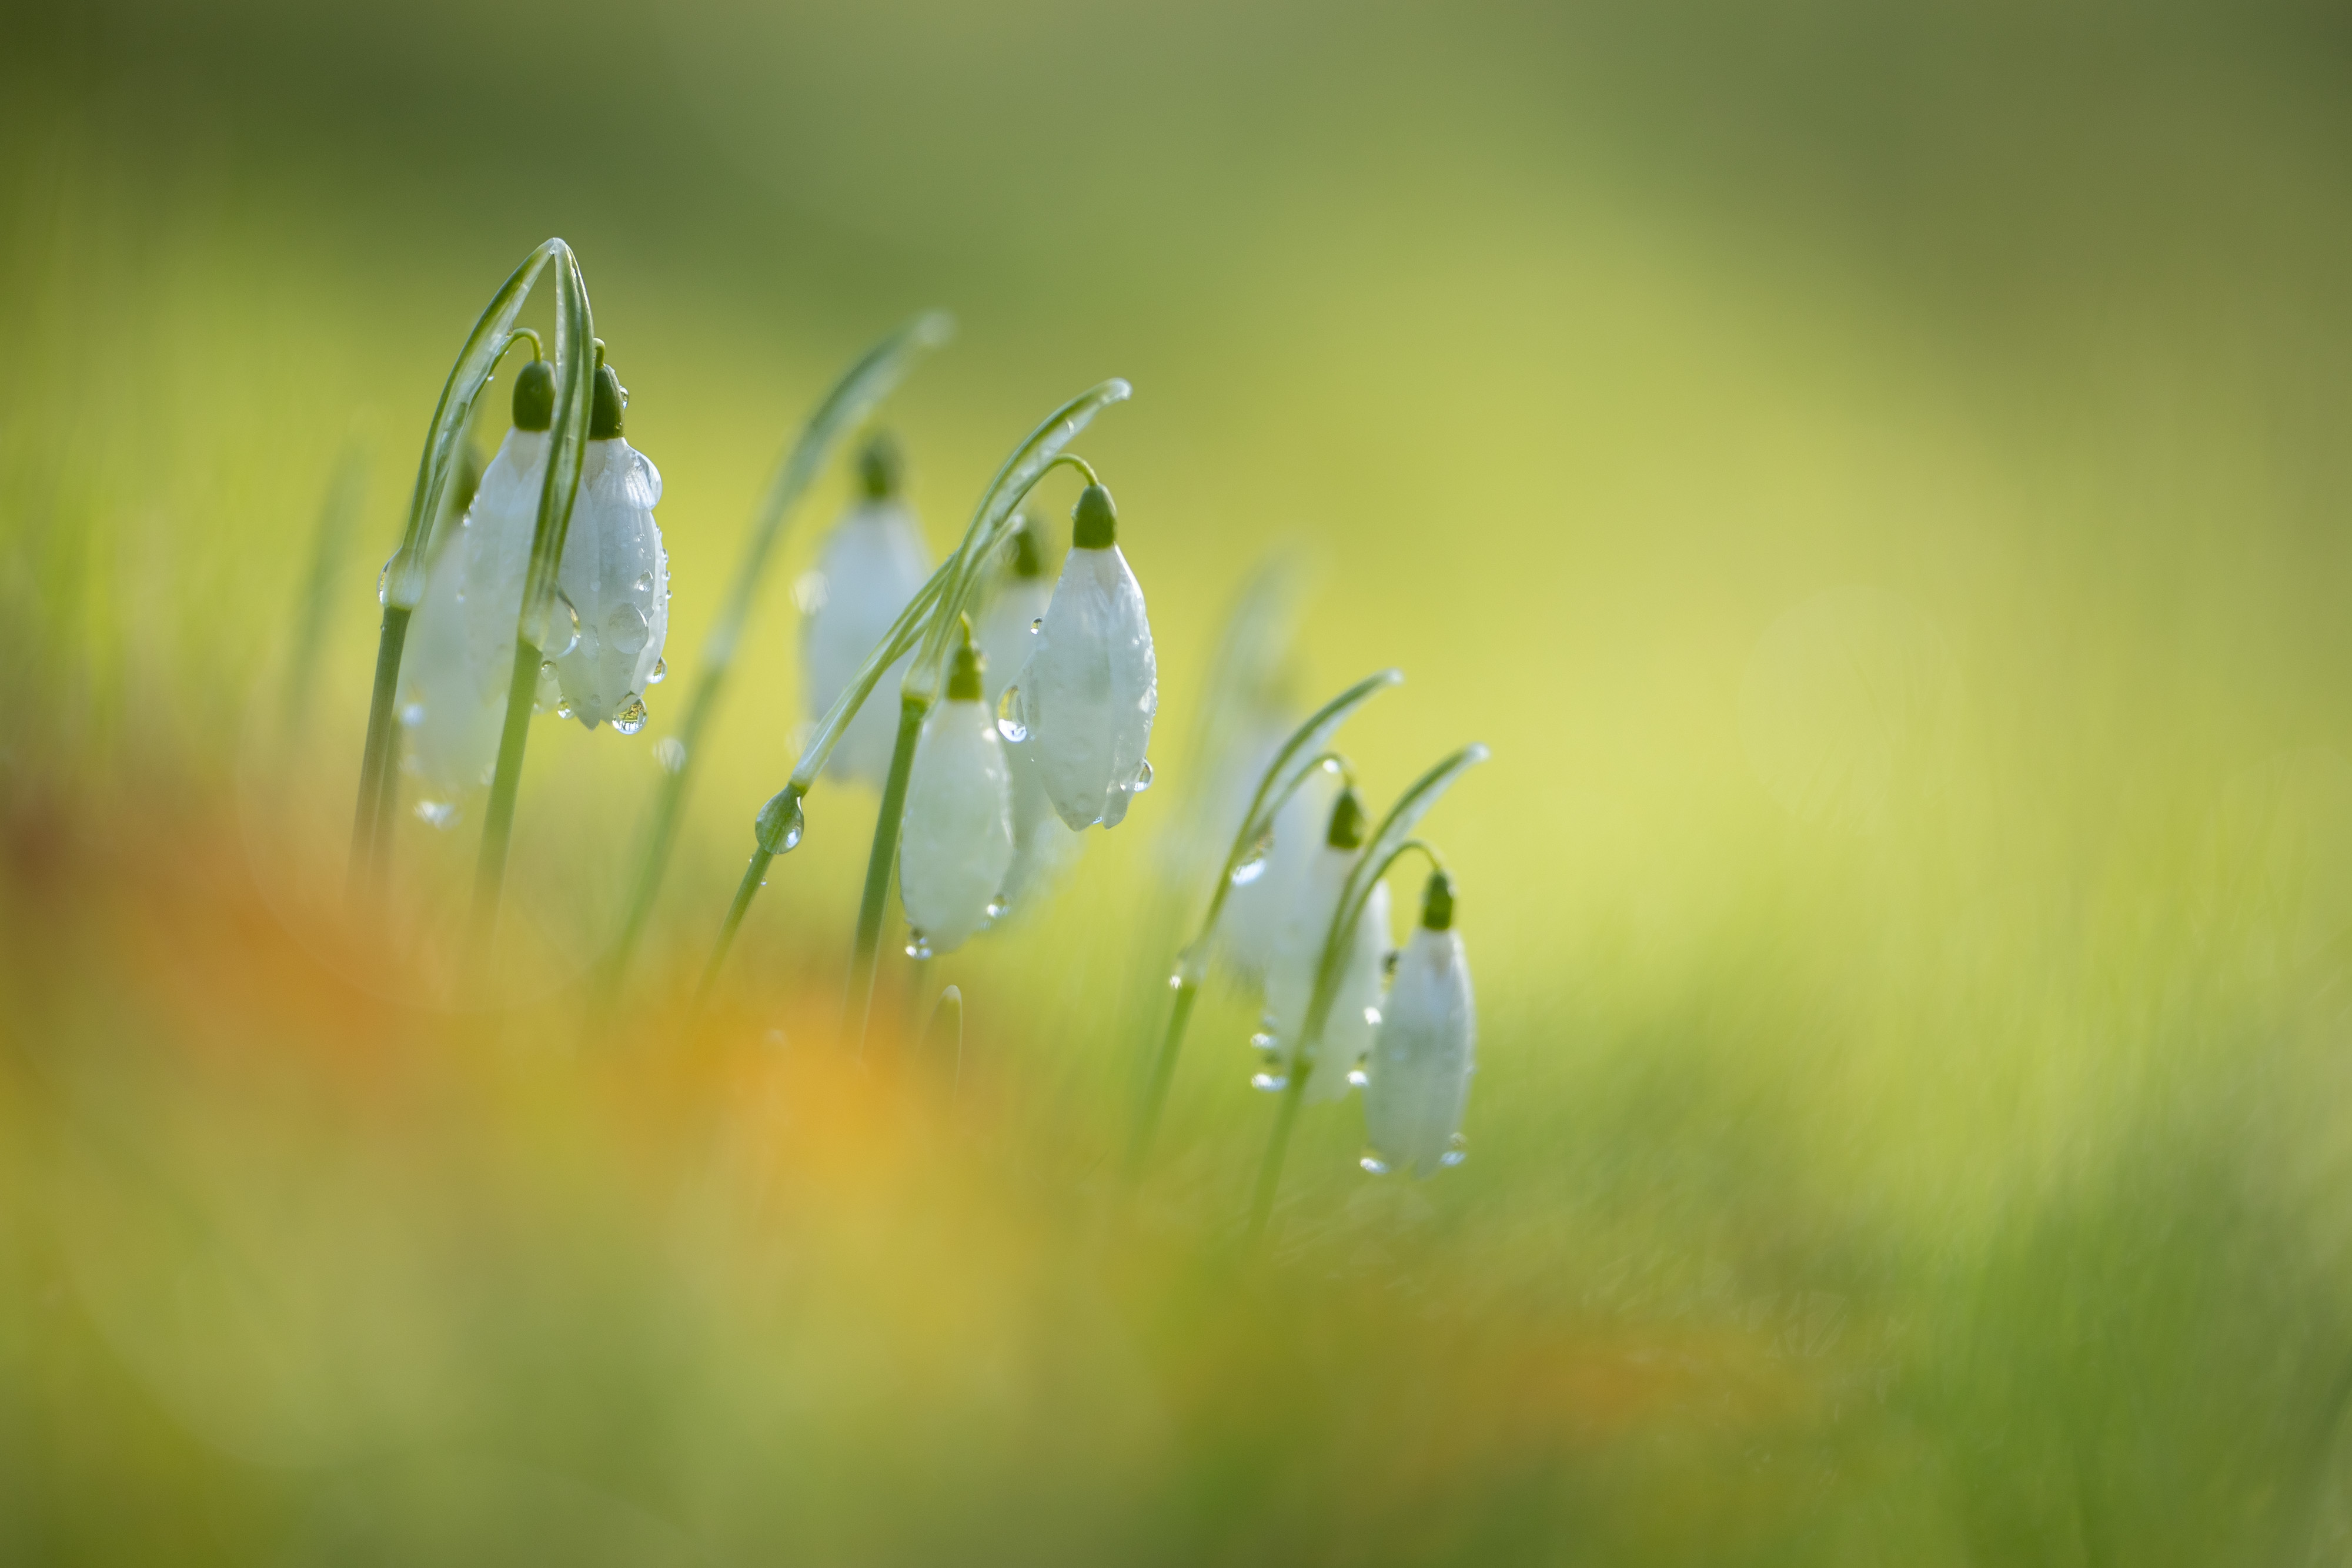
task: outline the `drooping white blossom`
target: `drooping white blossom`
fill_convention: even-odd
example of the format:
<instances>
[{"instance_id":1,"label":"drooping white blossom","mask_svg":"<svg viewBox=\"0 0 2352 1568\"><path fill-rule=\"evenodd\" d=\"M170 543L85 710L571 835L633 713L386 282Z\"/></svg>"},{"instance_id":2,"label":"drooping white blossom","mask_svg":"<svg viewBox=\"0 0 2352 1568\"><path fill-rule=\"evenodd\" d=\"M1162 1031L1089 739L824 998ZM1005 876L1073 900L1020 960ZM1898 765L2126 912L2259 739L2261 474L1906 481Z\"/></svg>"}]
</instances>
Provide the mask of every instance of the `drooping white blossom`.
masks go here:
<instances>
[{"instance_id":1,"label":"drooping white blossom","mask_svg":"<svg viewBox=\"0 0 2352 1568\"><path fill-rule=\"evenodd\" d=\"M1342 790L1331 811L1328 830L1276 925L1269 954L1265 986L1267 1020L1285 1074L1300 1071L1300 1052L1323 953L1345 885L1360 857L1363 841L1364 816L1352 790ZM1391 941L1389 897L1385 883L1372 886L1339 964L1337 985L1319 1035L1313 1046L1313 1066L1304 1093L1310 1103L1342 1098L1350 1087L1349 1076L1368 1051L1381 1014L1383 969Z\"/></svg>"},{"instance_id":2,"label":"drooping white blossom","mask_svg":"<svg viewBox=\"0 0 2352 1568\"><path fill-rule=\"evenodd\" d=\"M397 696L404 734L404 768L417 778L429 796L420 809L429 821L446 825L463 795L488 786L496 758L507 695L512 677L516 635L549 445L547 410L552 408L552 370L536 361L518 376L515 401L516 423L488 465L464 518L440 541L406 638Z\"/></svg>"},{"instance_id":3,"label":"drooping white blossom","mask_svg":"<svg viewBox=\"0 0 2352 1568\"><path fill-rule=\"evenodd\" d=\"M1085 838L1064 824L1048 800L1034 739L1007 741L1005 750L1011 778L1014 855L999 896L1005 908L1018 915L1049 890L1082 851ZM1025 518L1016 531L1007 566L979 618L974 636L984 659L984 699L992 714L1035 643L1035 629L1048 607L1053 587L1045 574L1035 530Z\"/></svg>"},{"instance_id":4,"label":"drooping white blossom","mask_svg":"<svg viewBox=\"0 0 2352 1568\"><path fill-rule=\"evenodd\" d=\"M1402 951L1367 1064L1364 1105L1373 1169L1412 1170L1424 1176L1460 1158L1457 1138L1475 1068L1475 1011L1470 974L1460 936L1452 927L1452 883L1442 871L1431 878L1421 925Z\"/></svg>"},{"instance_id":5,"label":"drooping white blossom","mask_svg":"<svg viewBox=\"0 0 2352 1568\"><path fill-rule=\"evenodd\" d=\"M951 950L990 922L1013 855L1010 776L1001 736L983 697L980 656L968 639L955 659L946 695L924 718L912 759L900 838L899 866L901 898L919 950L936 954Z\"/></svg>"},{"instance_id":6,"label":"drooping white blossom","mask_svg":"<svg viewBox=\"0 0 2352 1568\"><path fill-rule=\"evenodd\" d=\"M1083 493L1074 515L1074 541L1018 682L1016 722L1034 746L1047 798L1063 822L1076 831L1097 823L1109 828L1123 821L1134 794L1150 786L1148 747L1157 706L1156 662L1142 593L1116 542L1115 512L1108 491L1092 485Z\"/></svg>"},{"instance_id":7,"label":"drooping white blossom","mask_svg":"<svg viewBox=\"0 0 2352 1568\"><path fill-rule=\"evenodd\" d=\"M822 718L931 574L933 560L917 518L900 494L898 464L890 444L877 436L860 459L864 497L845 515L825 540L817 566L802 579L796 590L803 614L802 663L807 717ZM908 661L903 657L892 665L844 733L827 762L828 776L881 784L888 770L899 717L896 697Z\"/></svg>"},{"instance_id":8,"label":"drooping white blossom","mask_svg":"<svg viewBox=\"0 0 2352 1568\"><path fill-rule=\"evenodd\" d=\"M661 496L661 478L652 461L628 444L622 433L625 394L611 367L601 367L578 492L557 574L560 592L548 641L564 712L592 730L608 721L622 734L635 734L646 722L645 694L661 676L669 604L668 563L653 511Z\"/></svg>"},{"instance_id":9,"label":"drooping white blossom","mask_svg":"<svg viewBox=\"0 0 2352 1568\"><path fill-rule=\"evenodd\" d=\"M1216 956L1234 975L1251 983L1264 984L1277 935L1295 904L1303 897L1307 877L1321 852L1331 812L1342 786L1337 768L1321 765L1308 773L1276 811L1263 855L1239 868L1236 883L1228 890L1218 921Z\"/></svg>"}]
</instances>

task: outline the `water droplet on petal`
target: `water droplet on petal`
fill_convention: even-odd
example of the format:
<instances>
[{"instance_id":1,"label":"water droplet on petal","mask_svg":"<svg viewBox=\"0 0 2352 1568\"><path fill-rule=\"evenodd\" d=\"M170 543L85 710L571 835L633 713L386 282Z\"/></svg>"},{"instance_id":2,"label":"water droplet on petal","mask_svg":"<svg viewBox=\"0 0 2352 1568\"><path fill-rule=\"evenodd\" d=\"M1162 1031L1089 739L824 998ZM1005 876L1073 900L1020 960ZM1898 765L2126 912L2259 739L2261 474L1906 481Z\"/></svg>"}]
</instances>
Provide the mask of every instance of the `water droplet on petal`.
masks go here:
<instances>
[{"instance_id":1,"label":"water droplet on petal","mask_svg":"<svg viewBox=\"0 0 2352 1568\"><path fill-rule=\"evenodd\" d=\"M1270 1030L1263 1030L1251 1035L1248 1043L1254 1049L1265 1053L1275 1053L1279 1048L1279 1038Z\"/></svg>"},{"instance_id":2,"label":"water droplet on petal","mask_svg":"<svg viewBox=\"0 0 2352 1568\"><path fill-rule=\"evenodd\" d=\"M1147 758L1140 767L1132 786L1132 792L1140 793L1150 789L1153 780L1153 768Z\"/></svg>"},{"instance_id":3,"label":"water droplet on petal","mask_svg":"<svg viewBox=\"0 0 2352 1568\"><path fill-rule=\"evenodd\" d=\"M562 701L559 674L552 662L541 661L534 695L534 708L536 712L545 712L559 706Z\"/></svg>"},{"instance_id":4,"label":"water droplet on petal","mask_svg":"<svg viewBox=\"0 0 2352 1568\"><path fill-rule=\"evenodd\" d=\"M1279 1092L1287 1087L1288 1080L1286 1075L1269 1071L1261 1071L1253 1075L1250 1082L1253 1088L1266 1092Z\"/></svg>"},{"instance_id":5,"label":"water droplet on petal","mask_svg":"<svg viewBox=\"0 0 2352 1568\"><path fill-rule=\"evenodd\" d=\"M1358 1088L1363 1088L1369 1085L1370 1081L1369 1076L1363 1069L1358 1068L1350 1071L1348 1075L1349 1084Z\"/></svg>"},{"instance_id":6,"label":"water droplet on petal","mask_svg":"<svg viewBox=\"0 0 2352 1568\"><path fill-rule=\"evenodd\" d=\"M616 732L625 736L632 736L644 729L648 718L648 713L641 698L635 694L627 694L621 706L612 718L613 727Z\"/></svg>"},{"instance_id":7,"label":"water droplet on petal","mask_svg":"<svg viewBox=\"0 0 2352 1568\"><path fill-rule=\"evenodd\" d=\"M576 608L562 590L557 589L550 610L545 635L539 639L541 650L547 658L561 659L571 653L580 642L580 623Z\"/></svg>"},{"instance_id":8,"label":"water droplet on petal","mask_svg":"<svg viewBox=\"0 0 2352 1568\"><path fill-rule=\"evenodd\" d=\"M575 716L575 708L567 696L560 700L552 710L559 718L568 719Z\"/></svg>"},{"instance_id":9,"label":"water droplet on petal","mask_svg":"<svg viewBox=\"0 0 2352 1568\"><path fill-rule=\"evenodd\" d=\"M1367 1025L1376 1027L1381 1022L1382 1015L1381 1009L1374 1006L1368 1006L1363 1009L1363 1017Z\"/></svg>"},{"instance_id":10,"label":"water droplet on petal","mask_svg":"<svg viewBox=\"0 0 2352 1568\"><path fill-rule=\"evenodd\" d=\"M459 811L457 803L425 800L417 801L414 812L422 821L438 830L446 831L453 826L458 819Z\"/></svg>"},{"instance_id":11,"label":"water droplet on petal","mask_svg":"<svg viewBox=\"0 0 2352 1568\"><path fill-rule=\"evenodd\" d=\"M656 762L667 772L676 774L682 770L687 759L687 750L683 740L675 736L663 737L654 745L653 753Z\"/></svg>"},{"instance_id":12,"label":"water droplet on petal","mask_svg":"<svg viewBox=\"0 0 2352 1568\"><path fill-rule=\"evenodd\" d=\"M1273 840L1269 833L1261 836L1251 847L1243 860L1235 865L1230 875L1230 882L1236 886L1247 885L1260 879L1266 871Z\"/></svg>"},{"instance_id":13,"label":"water droplet on petal","mask_svg":"<svg viewBox=\"0 0 2352 1568\"><path fill-rule=\"evenodd\" d=\"M666 661L657 658L656 664L647 677L647 685L660 685L666 679L667 674Z\"/></svg>"},{"instance_id":14,"label":"water droplet on petal","mask_svg":"<svg viewBox=\"0 0 2352 1568\"><path fill-rule=\"evenodd\" d=\"M1171 974L1168 983L1171 989L1181 989L1185 983L1185 977L1181 971Z\"/></svg>"},{"instance_id":15,"label":"water droplet on petal","mask_svg":"<svg viewBox=\"0 0 2352 1568\"><path fill-rule=\"evenodd\" d=\"M1032 635L1042 634L1043 623L1042 618L1034 619L1029 630Z\"/></svg>"},{"instance_id":16,"label":"water droplet on petal","mask_svg":"<svg viewBox=\"0 0 2352 1568\"><path fill-rule=\"evenodd\" d=\"M987 904L984 911L986 919L992 923L1001 919L1009 912L1012 906L1010 901L1000 894Z\"/></svg>"},{"instance_id":17,"label":"water droplet on petal","mask_svg":"<svg viewBox=\"0 0 2352 1568\"><path fill-rule=\"evenodd\" d=\"M645 646L649 635L648 622L645 613L635 605L625 601L613 611L606 620L606 633L614 648L624 654L635 655Z\"/></svg>"},{"instance_id":18,"label":"water droplet on petal","mask_svg":"<svg viewBox=\"0 0 2352 1568\"><path fill-rule=\"evenodd\" d=\"M396 559L396 551L394 558L388 558L380 570L377 584L377 595L380 604L388 604L389 578L392 559Z\"/></svg>"},{"instance_id":19,"label":"water droplet on petal","mask_svg":"<svg viewBox=\"0 0 2352 1568\"><path fill-rule=\"evenodd\" d=\"M1445 1167L1458 1166L1467 1159L1466 1142L1462 1134L1456 1133L1451 1136L1449 1149L1440 1156L1439 1165Z\"/></svg>"},{"instance_id":20,"label":"water droplet on petal","mask_svg":"<svg viewBox=\"0 0 2352 1568\"><path fill-rule=\"evenodd\" d=\"M1359 1165L1367 1173L1376 1176L1389 1175L1391 1168L1390 1165L1373 1153L1367 1153L1360 1158Z\"/></svg>"},{"instance_id":21,"label":"water droplet on petal","mask_svg":"<svg viewBox=\"0 0 2352 1568\"><path fill-rule=\"evenodd\" d=\"M422 703L413 702L401 708L399 716L403 725L413 729L422 725L426 717L426 710Z\"/></svg>"},{"instance_id":22,"label":"water droplet on petal","mask_svg":"<svg viewBox=\"0 0 2352 1568\"><path fill-rule=\"evenodd\" d=\"M904 950L907 956L917 961L929 960L933 955L932 949L925 935L918 929L910 929L908 941Z\"/></svg>"},{"instance_id":23,"label":"water droplet on petal","mask_svg":"<svg viewBox=\"0 0 2352 1568\"><path fill-rule=\"evenodd\" d=\"M651 571L640 573L633 584L634 591L641 593L650 593L654 585L654 577Z\"/></svg>"},{"instance_id":24,"label":"water droplet on petal","mask_svg":"<svg viewBox=\"0 0 2352 1568\"><path fill-rule=\"evenodd\" d=\"M1016 744L1027 740L1029 733L1024 705L1022 699L1020 688L1017 684L1007 686L999 700L996 723L1000 735L1007 741Z\"/></svg>"}]
</instances>

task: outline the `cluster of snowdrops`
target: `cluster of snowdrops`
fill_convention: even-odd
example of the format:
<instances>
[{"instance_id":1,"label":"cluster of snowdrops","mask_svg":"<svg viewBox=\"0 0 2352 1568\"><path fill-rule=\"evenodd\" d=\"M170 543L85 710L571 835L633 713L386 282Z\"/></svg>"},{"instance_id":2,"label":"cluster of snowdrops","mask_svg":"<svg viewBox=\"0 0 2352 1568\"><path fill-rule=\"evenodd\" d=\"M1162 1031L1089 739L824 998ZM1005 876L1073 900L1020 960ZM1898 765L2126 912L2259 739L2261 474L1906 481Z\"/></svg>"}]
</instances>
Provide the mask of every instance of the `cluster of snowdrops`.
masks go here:
<instances>
[{"instance_id":1,"label":"cluster of snowdrops","mask_svg":"<svg viewBox=\"0 0 2352 1568\"><path fill-rule=\"evenodd\" d=\"M715 974L772 860L801 841L803 798L823 779L864 784L882 794L852 970L853 1008L868 995L887 896L895 879L917 960L956 948L1054 885L1093 830L1116 828L1150 781L1158 671L1143 592L1121 549L1112 493L1069 444L1129 388L1112 380L1056 408L1005 460L950 558L937 563L903 489L896 446L876 432L857 454L857 495L795 587L807 715L793 775L754 818L755 848L704 977ZM428 438L405 536L379 584L385 614L352 848L355 886L381 867L402 775L417 781L416 816L447 830L488 793L472 943L488 958L530 716L547 712L632 737L647 727L647 692L666 677L670 568L656 521L660 474L625 438L628 395L592 328L577 257L551 240L508 279L460 354ZM1388 670L1356 684L1253 757L1220 829L1231 831L1196 939L1177 957L1170 1010L1139 1099L1129 1165L1141 1168L1198 989L1216 964L1263 991L1260 1086L1285 1095L1253 1222L1261 1225L1297 1107L1363 1089L1371 1168L1430 1172L1456 1161L1475 1050L1475 1009L1448 871L1412 828L1483 747L1465 747L1431 768L1375 821L1332 741L1340 724L1399 675ZM660 882L696 753L786 517L924 350L945 340L943 319L926 316L878 345L835 386L785 458L709 639L684 724L655 747L664 772L613 965L625 964ZM462 461L474 409L503 359L530 350L511 378L511 427L467 493ZM1059 573L1046 570L1054 543L1022 503L1055 466L1083 477ZM1416 854L1430 866L1412 937L1395 951L1386 875ZM553 352L515 316L551 263L559 284Z\"/></svg>"}]
</instances>

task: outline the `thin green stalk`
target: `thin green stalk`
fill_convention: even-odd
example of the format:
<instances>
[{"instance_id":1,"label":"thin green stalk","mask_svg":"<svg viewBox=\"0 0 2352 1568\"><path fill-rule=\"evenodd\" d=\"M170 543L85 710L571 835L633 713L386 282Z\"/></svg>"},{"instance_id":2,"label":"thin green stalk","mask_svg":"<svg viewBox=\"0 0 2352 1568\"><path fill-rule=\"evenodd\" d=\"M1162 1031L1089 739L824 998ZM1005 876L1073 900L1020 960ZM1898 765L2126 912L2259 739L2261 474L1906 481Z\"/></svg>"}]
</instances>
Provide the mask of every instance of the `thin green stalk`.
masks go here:
<instances>
[{"instance_id":1,"label":"thin green stalk","mask_svg":"<svg viewBox=\"0 0 2352 1568\"><path fill-rule=\"evenodd\" d=\"M1247 1223L1244 1247L1253 1250L1261 1239L1270 1216L1288 1143L1307 1081L1315 1068L1315 1055L1371 891L1401 854L1420 846L1411 839L1412 830L1464 772L1490 756L1485 745L1472 744L1443 759L1401 793L1375 830L1344 883L1318 959L1315 986L1298 1040L1292 1051L1281 1108L1260 1167Z\"/></svg>"},{"instance_id":2,"label":"thin green stalk","mask_svg":"<svg viewBox=\"0 0 2352 1568\"><path fill-rule=\"evenodd\" d=\"M495 936L517 795L545 639L554 621L555 582L580 483L596 371L593 315L576 256L554 240L561 249L554 351L556 391L546 472L543 477L518 624L516 654L478 858L468 957L478 974L486 973Z\"/></svg>"},{"instance_id":3,"label":"thin green stalk","mask_svg":"<svg viewBox=\"0 0 2352 1568\"><path fill-rule=\"evenodd\" d=\"M767 568L793 512L820 475L830 465L836 448L898 385L921 352L943 345L952 333L952 319L936 310L917 318L877 344L850 368L815 407L781 465L752 523L724 604L702 651L701 664L679 733L685 760L660 782L618 936L603 972L607 991L617 988L640 940L666 873L695 768L702 756L702 737L726 682Z\"/></svg>"},{"instance_id":4,"label":"thin green stalk","mask_svg":"<svg viewBox=\"0 0 2352 1568\"><path fill-rule=\"evenodd\" d=\"M362 776L352 832L348 884L350 894L356 901L366 884L362 875L371 863L383 779L387 773L392 726L394 720L394 695L406 633L413 611L407 607L387 602L383 610L363 757Z\"/></svg>"},{"instance_id":5,"label":"thin green stalk","mask_svg":"<svg viewBox=\"0 0 2352 1568\"><path fill-rule=\"evenodd\" d=\"M882 797L859 911L845 1011L855 1009L857 1018L856 1040L861 1051L866 1039L879 953L879 940L896 859L913 754L928 706L908 695L902 698L900 717L890 767Z\"/></svg>"},{"instance_id":6,"label":"thin green stalk","mask_svg":"<svg viewBox=\"0 0 2352 1568\"><path fill-rule=\"evenodd\" d=\"M1197 936L1178 956L1170 1023L1149 1071L1131 1134L1126 1169L1130 1182L1139 1176L1159 1124L1188 1025L1193 998L1205 977L1215 928L1236 872L1257 850L1284 803L1324 758L1328 742L1347 718L1373 695L1403 681L1402 671L1391 668L1364 678L1328 702L1293 732L1264 772L1212 892Z\"/></svg>"},{"instance_id":7,"label":"thin green stalk","mask_svg":"<svg viewBox=\"0 0 2352 1568\"><path fill-rule=\"evenodd\" d=\"M401 544L386 565L383 580L383 618L361 772L350 862L350 881L356 887L373 855L394 738L393 711L409 616L423 596L430 523L438 513L478 397L505 347L528 293L550 259L571 255L562 239L550 239L535 248L500 287L478 319L447 379L428 431Z\"/></svg>"},{"instance_id":8,"label":"thin green stalk","mask_svg":"<svg viewBox=\"0 0 2352 1568\"><path fill-rule=\"evenodd\" d=\"M763 847L755 849L737 890L713 950L704 968L695 995L694 1009L698 1012L706 1004L733 941L774 856Z\"/></svg>"}]
</instances>

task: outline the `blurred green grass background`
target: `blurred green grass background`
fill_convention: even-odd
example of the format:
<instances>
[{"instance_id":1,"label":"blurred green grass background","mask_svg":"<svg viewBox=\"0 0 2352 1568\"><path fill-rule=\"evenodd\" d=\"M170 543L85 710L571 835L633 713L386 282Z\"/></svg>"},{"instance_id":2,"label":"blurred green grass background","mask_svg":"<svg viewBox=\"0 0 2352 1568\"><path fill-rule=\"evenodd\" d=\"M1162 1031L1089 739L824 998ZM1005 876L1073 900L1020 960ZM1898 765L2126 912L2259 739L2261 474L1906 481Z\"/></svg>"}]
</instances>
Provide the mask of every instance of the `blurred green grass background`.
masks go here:
<instances>
[{"instance_id":1,"label":"blurred green grass background","mask_svg":"<svg viewBox=\"0 0 2352 1568\"><path fill-rule=\"evenodd\" d=\"M2352 927L2352 751L2342 691L2352 349L2352 26L2311 5L983 5L117 4L7 11L0 68L0 647L9 657L6 1051L0 1099L0 1555L28 1562L964 1561L2184 1563L2340 1561L2352 1548L2346 956ZM678 681L635 741L535 730L512 896L544 959L537 1000L488 1019L383 1001L369 960L304 921L303 880L335 877L373 637L371 594L446 364L496 280L550 233L579 246L640 446L662 466L683 675L779 449L836 368L918 307L953 308L962 334L893 402L933 541L944 547L1000 455L1055 400L1109 373L1139 388L1081 443L1114 486L1160 643L1162 783L1041 915L956 961L985 1088L962 1123L820 1063L871 806L827 790L744 936L719 1039L681 1042L665 1002L700 958L799 719L789 587L841 491L811 507L768 589L615 1050L581 1025L568 979L608 926ZM1315 562L1298 660L1307 694L1394 662L1411 674L1347 737L1380 796L1463 739L1496 749L1431 824L1459 870L1485 1022L1466 1166L1421 1187L1363 1178L1352 1105L1304 1125L1269 1260L1239 1269L1226 1247L1271 1106L1245 1092L1247 1009L1228 997L1197 1026L1152 1183L1114 1224L1100 1174L1160 971L1139 937L1223 609L1274 539ZM366 476L301 748L268 738L321 497L348 460ZM470 836L404 838L421 911L463 879Z\"/></svg>"}]
</instances>

